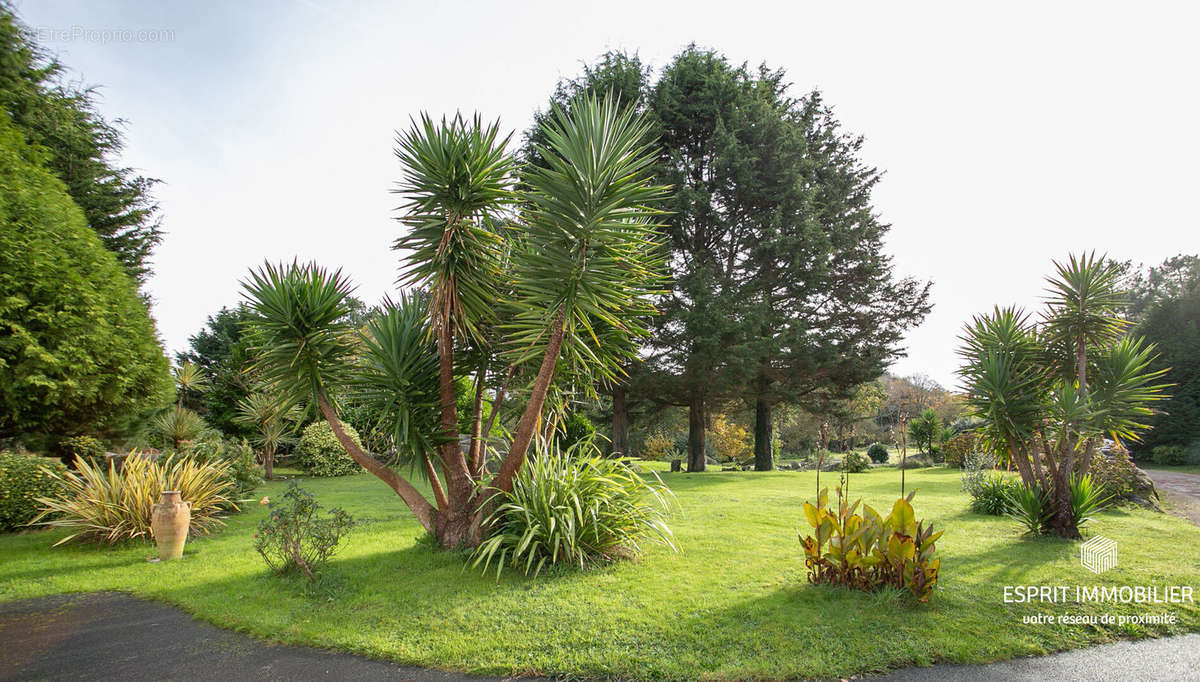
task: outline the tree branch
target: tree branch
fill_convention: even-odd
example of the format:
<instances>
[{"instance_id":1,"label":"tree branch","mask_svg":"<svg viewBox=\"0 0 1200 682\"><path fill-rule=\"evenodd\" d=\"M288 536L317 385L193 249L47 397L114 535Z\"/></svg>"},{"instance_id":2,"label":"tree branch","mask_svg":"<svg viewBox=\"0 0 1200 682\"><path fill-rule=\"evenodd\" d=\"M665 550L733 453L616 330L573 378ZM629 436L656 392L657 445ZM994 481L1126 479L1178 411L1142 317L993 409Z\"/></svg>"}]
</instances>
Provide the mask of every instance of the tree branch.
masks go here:
<instances>
[{"instance_id":1,"label":"tree branch","mask_svg":"<svg viewBox=\"0 0 1200 682\"><path fill-rule=\"evenodd\" d=\"M369 455L357 444L347 434L336 412L322 391L317 396L318 407L331 428L336 438L350 456L368 471L385 482L400 496L413 512L417 519L427 531L433 532L435 518L437 511L412 484L391 469Z\"/></svg>"}]
</instances>

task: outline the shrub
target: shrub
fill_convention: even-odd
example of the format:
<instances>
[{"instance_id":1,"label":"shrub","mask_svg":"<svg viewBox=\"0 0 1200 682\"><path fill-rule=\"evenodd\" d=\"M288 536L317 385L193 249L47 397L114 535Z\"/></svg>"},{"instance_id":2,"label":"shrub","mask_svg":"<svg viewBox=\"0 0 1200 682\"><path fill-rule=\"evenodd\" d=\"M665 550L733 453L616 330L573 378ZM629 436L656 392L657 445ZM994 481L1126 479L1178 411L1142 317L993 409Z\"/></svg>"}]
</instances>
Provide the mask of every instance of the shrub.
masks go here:
<instances>
[{"instance_id":1,"label":"shrub","mask_svg":"<svg viewBox=\"0 0 1200 682\"><path fill-rule=\"evenodd\" d=\"M33 521L39 512L37 498L54 496L61 486L60 477L66 470L66 466L56 459L27 454L0 451L0 531L12 530Z\"/></svg>"},{"instance_id":2,"label":"shrub","mask_svg":"<svg viewBox=\"0 0 1200 682\"><path fill-rule=\"evenodd\" d=\"M712 421L711 434L713 449L718 460L744 464L752 460L754 456L749 434L743 426L723 416L717 416Z\"/></svg>"},{"instance_id":3,"label":"shrub","mask_svg":"<svg viewBox=\"0 0 1200 682\"><path fill-rule=\"evenodd\" d=\"M294 453L297 464L311 475L320 477L350 475L363 472L362 467L350 457L334 435L328 423L324 421L317 421L305 428ZM344 425L345 430L352 440L361 445L357 432L350 425Z\"/></svg>"},{"instance_id":4,"label":"shrub","mask_svg":"<svg viewBox=\"0 0 1200 682\"><path fill-rule=\"evenodd\" d=\"M877 442L869 446L867 450L867 455L873 463L882 464L888 463L890 456L889 448L885 445Z\"/></svg>"},{"instance_id":5,"label":"shrub","mask_svg":"<svg viewBox=\"0 0 1200 682\"><path fill-rule=\"evenodd\" d=\"M25 135L0 114L0 330L0 434L18 434L56 444L63 436L80 433L124 433L143 412L167 401L171 386L168 366L145 301L116 256L106 248L68 192L67 187L44 166L45 150L28 143ZM117 185L108 185L101 191L116 201ZM70 136L83 131L73 127Z\"/></svg>"},{"instance_id":6,"label":"shrub","mask_svg":"<svg viewBox=\"0 0 1200 682\"><path fill-rule=\"evenodd\" d=\"M596 432L596 427L585 415L579 412L573 411L563 420L560 427L561 431L558 435L560 449L568 449L581 442L594 439Z\"/></svg>"},{"instance_id":7,"label":"shrub","mask_svg":"<svg viewBox=\"0 0 1200 682\"><path fill-rule=\"evenodd\" d=\"M647 436L644 441L642 453L643 458L649 460L660 461L672 459L680 457L681 453L675 446L674 440L661 432L656 432Z\"/></svg>"},{"instance_id":8,"label":"shrub","mask_svg":"<svg viewBox=\"0 0 1200 682\"><path fill-rule=\"evenodd\" d=\"M569 564L582 568L592 564L640 555L644 539L656 540L675 550L672 533L664 521L674 502L674 496L654 473L650 483L632 470L629 460L599 457L591 443L582 443L567 452L549 447L539 439L535 454L519 471L511 492L495 495L496 509L484 522L484 529L491 534L475 551L472 566L487 570L494 562L498 577L505 564L535 577L546 565Z\"/></svg>"},{"instance_id":9,"label":"shrub","mask_svg":"<svg viewBox=\"0 0 1200 682\"><path fill-rule=\"evenodd\" d=\"M942 450L947 466L962 467L967 455L978 450L980 445L978 435L973 432L964 432L947 439L942 446Z\"/></svg>"},{"instance_id":10,"label":"shrub","mask_svg":"<svg viewBox=\"0 0 1200 682\"><path fill-rule=\"evenodd\" d=\"M821 490L816 505L806 502L804 506L805 518L814 531L812 536L800 535L809 581L814 584L830 584L865 590L873 590L889 586L907 590L920 601L926 601L937 582L940 565L934 544L943 532L933 533L932 526L916 521L911 501L915 493L896 501L886 519L866 504L861 515L854 513L861 501L848 504L838 487L838 510L827 510L828 490Z\"/></svg>"},{"instance_id":11,"label":"shrub","mask_svg":"<svg viewBox=\"0 0 1200 682\"><path fill-rule=\"evenodd\" d=\"M183 500L192 504L190 533L205 534L223 523L218 516L223 509L237 506L227 497L233 487L224 462L203 463L187 457L174 456L155 461L138 455L136 451L129 454L119 472L111 461L107 469L89 464L83 460L76 460L77 473L67 470L54 475L61 485L57 495L37 498L43 510L34 522L75 531L58 542L55 546L76 538L93 540L109 544L140 537L149 537L153 503L159 502L162 490L179 490Z\"/></svg>"},{"instance_id":12,"label":"shrub","mask_svg":"<svg viewBox=\"0 0 1200 682\"><path fill-rule=\"evenodd\" d=\"M93 464L99 462L105 461L105 449L102 442L93 436L80 435L63 439L59 444L58 450L70 460L81 458Z\"/></svg>"},{"instance_id":13,"label":"shrub","mask_svg":"<svg viewBox=\"0 0 1200 682\"><path fill-rule=\"evenodd\" d=\"M214 433L188 443L178 453L182 456L191 458L200 463L220 463L226 479L232 484L231 497L235 499L244 498L263 482L263 474L257 463L257 459L253 450L243 438L239 443L228 441Z\"/></svg>"},{"instance_id":14,"label":"shrub","mask_svg":"<svg viewBox=\"0 0 1200 682\"><path fill-rule=\"evenodd\" d=\"M1106 497L1116 500L1124 499L1132 494L1137 478L1137 469L1130 457L1128 451L1123 448L1116 447L1105 453L1097 453L1092 462L1090 472L1092 479Z\"/></svg>"},{"instance_id":15,"label":"shrub","mask_svg":"<svg viewBox=\"0 0 1200 682\"><path fill-rule=\"evenodd\" d=\"M962 491L973 497L979 496L979 490L990 476L996 465L996 460L991 455L984 453L969 453L962 460L962 473L958 475Z\"/></svg>"},{"instance_id":16,"label":"shrub","mask_svg":"<svg viewBox=\"0 0 1200 682\"><path fill-rule=\"evenodd\" d=\"M1183 447L1176 445L1163 445L1154 447L1151 451L1151 458L1154 463L1160 465L1182 465L1187 463L1187 454Z\"/></svg>"},{"instance_id":17,"label":"shrub","mask_svg":"<svg viewBox=\"0 0 1200 682\"><path fill-rule=\"evenodd\" d=\"M311 583L315 581L323 566L336 551L344 536L355 524L351 516L341 508L332 508L324 515L318 514L320 506L312 495L293 482L283 494L269 505L268 517L261 521L254 537L254 546L270 569L278 573L301 570Z\"/></svg>"},{"instance_id":18,"label":"shrub","mask_svg":"<svg viewBox=\"0 0 1200 682\"><path fill-rule=\"evenodd\" d=\"M842 463L843 470L848 473L860 473L870 468L870 459L864 454L854 451L850 451L843 456Z\"/></svg>"},{"instance_id":19,"label":"shrub","mask_svg":"<svg viewBox=\"0 0 1200 682\"><path fill-rule=\"evenodd\" d=\"M979 483L971 491L972 498L969 509L977 513L1002 516L1008 513L1011 499L1016 487L1020 485L1018 481L999 472L992 471L985 475Z\"/></svg>"}]
</instances>

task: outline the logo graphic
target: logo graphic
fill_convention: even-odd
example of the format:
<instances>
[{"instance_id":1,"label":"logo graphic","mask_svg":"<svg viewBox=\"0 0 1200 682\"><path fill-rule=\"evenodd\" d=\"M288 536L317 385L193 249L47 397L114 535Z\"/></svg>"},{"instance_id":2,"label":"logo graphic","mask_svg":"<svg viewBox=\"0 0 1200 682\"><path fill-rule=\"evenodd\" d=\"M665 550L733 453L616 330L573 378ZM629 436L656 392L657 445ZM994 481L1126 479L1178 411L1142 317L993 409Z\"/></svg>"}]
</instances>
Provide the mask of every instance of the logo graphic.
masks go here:
<instances>
[{"instance_id":1,"label":"logo graphic","mask_svg":"<svg viewBox=\"0 0 1200 682\"><path fill-rule=\"evenodd\" d=\"M1089 570L1095 573L1101 573L1115 567L1117 563L1117 546L1116 542L1103 536L1097 535L1082 545L1080 550L1081 564Z\"/></svg>"}]
</instances>

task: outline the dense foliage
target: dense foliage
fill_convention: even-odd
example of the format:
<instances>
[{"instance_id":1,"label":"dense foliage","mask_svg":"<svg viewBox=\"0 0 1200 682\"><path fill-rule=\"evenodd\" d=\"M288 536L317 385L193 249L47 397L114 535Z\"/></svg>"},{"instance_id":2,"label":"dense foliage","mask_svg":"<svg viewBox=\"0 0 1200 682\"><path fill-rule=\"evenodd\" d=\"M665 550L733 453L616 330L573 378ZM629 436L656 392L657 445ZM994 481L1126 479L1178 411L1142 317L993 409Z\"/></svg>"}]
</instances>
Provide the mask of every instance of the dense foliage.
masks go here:
<instances>
[{"instance_id":1,"label":"dense foliage","mask_svg":"<svg viewBox=\"0 0 1200 682\"><path fill-rule=\"evenodd\" d=\"M253 374L279 392L286 404L304 402L317 409L349 456L395 491L444 548L478 547L485 504L492 491L510 491L535 435L545 427L547 397L571 385L593 396L596 384L616 381L648 332L643 318L653 312L650 297L663 280L663 260L656 239L656 202L666 190L649 182L655 152L646 122L608 97L575 99L569 108L557 109L542 126L548 143L538 149L546 166L531 169L520 179L528 191L517 192L516 164L496 123L460 116L437 121L425 114L397 138L396 155L403 167L401 219L408 231L394 244L404 255L402 281L422 294L408 301L387 301L363 327L350 321L350 280L315 264L267 265L252 272L244 285L255 338ZM429 481L431 500L396 469L372 457L345 430L345 397L358 392L374 402L376 416L390 428L396 456ZM489 434L510 391L523 400L494 477L487 465ZM471 401L461 401L461 378L468 377ZM496 397L490 408L484 398L489 388ZM469 407L469 419L460 419L459 406Z\"/></svg>"},{"instance_id":2,"label":"dense foliage","mask_svg":"<svg viewBox=\"0 0 1200 682\"><path fill-rule=\"evenodd\" d=\"M124 435L140 416L170 400L171 380L153 323L132 279L91 229L59 180L43 167L45 153L24 143L21 134L0 116L0 330L0 439L20 437L43 450L62 438L80 434Z\"/></svg>"},{"instance_id":3,"label":"dense foliage","mask_svg":"<svg viewBox=\"0 0 1200 682\"><path fill-rule=\"evenodd\" d=\"M1072 481L1083 481L1105 437L1121 442L1136 441L1165 391L1162 369L1154 370L1155 348L1127 332L1128 322L1117 314L1126 297L1120 288L1120 266L1090 253L1055 263L1056 273L1048 279L1047 308L1036 323L1024 310L997 307L992 314L977 316L966 328L960 353L965 363L960 370L970 407L981 422L979 432L988 451L1006 453L1022 478L1030 511L1034 489L1048 499L1053 513L1050 522L1056 535L1079 538L1078 522L1087 516L1075 513ZM1036 514L1029 513L1029 526L1033 528Z\"/></svg>"},{"instance_id":4,"label":"dense foliage","mask_svg":"<svg viewBox=\"0 0 1200 682\"><path fill-rule=\"evenodd\" d=\"M836 510L828 509L828 489L821 490L816 505L804 502L804 515L814 534L799 533L804 551L809 583L841 585L855 589L871 590L889 586L906 590L920 601L927 601L938 580L940 564L935 545L942 532L933 532L932 526L916 520L911 501L915 492L896 501L888 517L882 517L868 505L863 505L862 515L855 513L861 501L851 503L842 497L842 489L838 488L838 506Z\"/></svg>"},{"instance_id":5,"label":"dense foliage","mask_svg":"<svg viewBox=\"0 0 1200 682\"><path fill-rule=\"evenodd\" d=\"M177 456L154 460L132 451L119 470L112 462L106 469L80 460L75 461L76 471L66 471L56 475L62 486L55 495L37 499L43 511L35 521L45 525L74 531L57 542L56 546L74 539L89 540L105 544L150 537L153 505L159 502L162 490L179 490L183 501L191 503L191 535L206 534L224 522L219 517L226 510L237 506L228 498L234 486L223 462L202 463L192 458Z\"/></svg>"},{"instance_id":6,"label":"dense foliage","mask_svg":"<svg viewBox=\"0 0 1200 682\"><path fill-rule=\"evenodd\" d=\"M1051 492L1040 486L1019 483L1008 489L1008 506L1006 512L1024 526L1027 534L1035 535L1055 533L1054 520L1057 510ZM1068 482L1069 498L1068 512L1074 528L1081 528L1093 519L1094 515L1109 506L1112 497L1088 474L1071 476Z\"/></svg>"},{"instance_id":7,"label":"dense foliage","mask_svg":"<svg viewBox=\"0 0 1200 682\"><path fill-rule=\"evenodd\" d=\"M871 463L871 459L865 454L855 451L851 451L844 454L842 460L842 470L848 473L859 473L869 470Z\"/></svg>"},{"instance_id":8,"label":"dense foliage","mask_svg":"<svg viewBox=\"0 0 1200 682\"><path fill-rule=\"evenodd\" d=\"M495 495L496 509L484 522L491 534L475 551L473 565L487 570L494 565L498 577L505 565L534 577L546 566L559 564L583 566L641 555L645 541L653 540L675 549L672 533L664 521L674 502L674 496L655 474L650 482L633 470L628 460L599 457L591 442L582 442L570 451L558 450L539 440L538 450L517 476L512 490Z\"/></svg>"},{"instance_id":9,"label":"dense foliage","mask_svg":"<svg viewBox=\"0 0 1200 682\"><path fill-rule=\"evenodd\" d=\"M97 90L70 81L63 65L37 47L32 32L18 22L7 2L0 2L0 108L25 140L45 150L44 164L64 184L67 195L82 210L83 222L138 284L147 280L151 251L162 239L157 205L151 193L157 180L140 175L133 169L120 166L117 158L124 144L120 123L106 120L96 108Z\"/></svg>"},{"instance_id":10,"label":"dense foliage","mask_svg":"<svg viewBox=\"0 0 1200 682\"><path fill-rule=\"evenodd\" d=\"M1200 351L1200 284L1200 267L1190 290L1186 290L1175 297L1165 299L1149 310L1136 329L1136 333L1142 335L1147 342L1155 345L1158 355L1153 364L1154 368L1165 370L1164 380L1172 384L1169 396L1158 405L1155 413L1146 420L1151 427L1145 436L1139 453L1152 452L1155 447L1172 445L1185 448L1194 443L1200 443Z\"/></svg>"},{"instance_id":11,"label":"dense foliage","mask_svg":"<svg viewBox=\"0 0 1200 682\"><path fill-rule=\"evenodd\" d=\"M208 386L202 394L185 398L184 405L202 412L210 425L231 437L248 437L253 435L253 427L239 421L238 405L254 391L247 372L250 362L250 339L247 335L246 322L250 314L245 306L223 308L214 315L209 316L204 328L189 338L188 350L177 355L178 363L192 363L207 376Z\"/></svg>"},{"instance_id":12,"label":"dense foliage","mask_svg":"<svg viewBox=\"0 0 1200 682\"><path fill-rule=\"evenodd\" d=\"M337 550L345 535L355 524L353 518L341 508L330 508L325 516L319 513L321 507L312 494L292 482L282 496L270 502L267 518L261 521L254 537L254 546L271 570L280 574L299 569L311 583L316 581L322 568Z\"/></svg>"},{"instance_id":13,"label":"dense foliage","mask_svg":"<svg viewBox=\"0 0 1200 682\"><path fill-rule=\"evenodd\" d=\"M888 447L881 443L872 443L867 449L867 455L873 463L884 464L888 462L890 457L890 453Z\"/></svg>"},{"instance_id":14,"label":"dense foliage","mask_svg":"<svg viewBox=\"0 0 1200 682\"><path fill-rule=\"evenodd\" d=\"M329 424L323 421L318 421L306 426L294 451L295 463L312 476L340 476L361 473L363 469L344 449L334 434ZM350 439L361 445L357 432L350 425L343 426Z\"/></svg>"},{"instance_id":15,"label":"dense foliage","mask_svg":"<svg viewBox=\"0 0 1200 682\"><path fill-rule=\"evenodd\" d=\"M25 525L32 521L39 513L37 498L54 496L61 487L61 477L67 469L59 460L35 455L0 450L0 531L9 531Z\"/></svg>"},{"instance_id":16,"label":"dense foliage","mask_svg":"<svg viewBox=\"0 0 1200 682\"><path fill-rule=\"evenodd\" d=\"M772 409L779 403L796 402L815 407L854 393L855 385L877 377L897 351L900 331L922 318L927 309L927 288L915 282L895 280L880 244L888 228L870 207L871 193L881 174L858 159L862 140L844 132L818 92L793 98L783 72L737 66L715 52L690 46L665 66L656 82L638 56L611 52L577 78L561 81L551 100L553 106L567 105L577 94L615 92L626 106L644 113L662 144L653 167L657 182L672 186L664 221L673 276L669 292L657 302L663 314L652 321L655 329L644 363L636 361L629 389L613 387L614 444L624 442L629 398L687 407L689 413L688 470L703 470L707 456L706 427L727 402L745 403L754 410L755 468L773 467ZM528 135L524 156L534 168L543 165L536 130Z\"/></svg>"},{"instance_id":17,"label":"dense foliage","mask_svg":"<svg viewBox=\"0 0 1200 682\"><path fill-rule=\"evenodd\" d=\"M261 484L264 478L263 470L258 466L254 451L245 440L235 441L221 437L218 433L209 432L199 439L186 443L183 448L173 454L189 458L200 463L219 465L223 477L231 483L230 508L236 508L234 503L248 495Z\"/></svg>"}]
</instances>

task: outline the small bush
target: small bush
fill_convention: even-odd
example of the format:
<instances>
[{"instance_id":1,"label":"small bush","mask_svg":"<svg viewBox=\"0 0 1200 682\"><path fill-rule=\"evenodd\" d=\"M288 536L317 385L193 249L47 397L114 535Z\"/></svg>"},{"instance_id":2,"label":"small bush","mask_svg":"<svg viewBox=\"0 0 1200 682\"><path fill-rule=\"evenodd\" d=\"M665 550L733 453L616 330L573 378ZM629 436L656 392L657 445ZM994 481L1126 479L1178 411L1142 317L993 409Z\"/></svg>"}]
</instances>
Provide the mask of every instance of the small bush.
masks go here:
<instances>
[{"instance_id":1,"label":"small bush","mask_svg":"<svg viewBox=\"0 0 1200 682\"><path fill-rule=\"evenodd\" d=\"M842 469L848 473L860 473L866 471L870 468L870 459L864 454L854 451L850 451L843 456L842 463Z\"/></svg>"},{"instance_id":2,"label":"small bush","mask_svg":"<svg viewBox=\"0 0 1200 682\"><path fill-rule=\"evenodd\" d=\"M76 538L93 540L109 544L150 535L152 505L159 502L162 490L179 490L183 500L192 504L190 533L205 534L223 523L218 516L222 511L237 506L227 497L234 488L224 462L202 463L190 458L177 456L154 460L139 456L136 451L129 454L119 472L111 461L107 468L93 466L82 460L76 460L77 472L63 471L54 475L61 485L56 495L37 498L42 511L33 522L76 531L58 542L55 546Z\"/></svg>"},{"instance_id":3,"label":"small bush","mask_svg":"<svg viewBox=\"0 0 1200 682\"><path fill-rule=\"evenodd\" d=\"M869 446L867 450L867 455L873 463L882 464L888 463L890 456L889 448L885 445L877 442Z\"/></svg>"},{"instance_id":4,"label":"small bush","mask_svg":"<svg viewBox=\"0 0 1200 682\"><path fill-rule=\"evenodd\" d=\"M978 450L980 446L979 437L975 432L963 432L947 439L941 446L947 466L962 467L967 455Z\"/></svg>"},{"instance_id":5,"label":"small bush","mask_svg":"<svg viewBox=\"0 0 1200 682\"><path fill-rule=\"evenodd\" d=\"M977 513L1002 516L1008 513L1011 498L1020 482L1001 473L992 471L981 480L971 492L972 498L969 509Z\"/></svg>"},{"instance_id":6,"label":"small bush","mask_svg":"<svg viewBox=\"0 0 1200 682\"><path fill-rule=\"evenodd\" d=\"M232 485L231 498L241 499L247 496L263 482L263 475L253 450L244 439L237 443L225 440L218 434L211 434L188 443L178 452L179 456L187 457L201 463L222 463L221 468Z\"/></svg>"},{"instance_id":7,"label":"small bush","mask_svg":"<svg viewBox=\"0 0 1200 682\"><path fill-rule=\"evenodd\" d=\"M661 432L656 432L647 436L644 441L642 452L642 458L655 461L663 461L681 457L681 453L675 446L674 440Z\"/></svg>"},{"instance_id":8,"label":"small bush","mask_svg":"<svg viewBox=\"0 0 1200 682\"><path fill-rule=\"evenodd\" d=\"M754 454L749 433L743 426L723 416L713 417L710 433L714 455L718 461L740 464L746 464L754 460Z\"/></svg>"},{"instance_id":9,"label":"small bush","mask_svg":"<svg viewBox=\"0 0 1200 682\"><path fill-rule=\"evenodd\" d=\"M105 458L105 448L100 440L91 436L81 435L63 439L58 446L58 451L67 457L69 461L79 458L92 463L103 462Z\"/></svg>"},{"instance_id":10,"label":"small bush","mask_svg":"<svg viewBox=\"0 0 1200 682\"><path fill-rule=\"evenodd\" d=\"M363 468L350 457L337 439L328 423L324 421L317 421L305 428L294 453L297 464L312 476L325 477L340 476L361 473ZM358 434L352 427L347 424L343 427L354 442L361 444Z\"/></svg>"},{"instance_id":11,"label":"small bush","mask_svg":"<svg viewBox=\"0 0 1200 682\"><path fill-rule=\"evenodd\" d=\"M312 495L293 482L283 494L269 505L268 516L261 522L254 536L254 545L270 569L278 573L300 570L311 582L315 582L323 566L336 551L344 536L355 524L351 516L341 508L332 508L324 515L319 514L320 506Z\"/></svg>"},{"instance_id":12,"label":"small bush","mask_svg":"<svg viewBox=\"0 0 1200 682\"><path fill-rule=\"evenodd\" d=\"M911 501L915 493L896 501L890 514L885 519L868 505L863 505L862 515L854 513L861 501L848 504L838 487L838 509L827 509L828 489L821 491L816 505L806 502L804 506L805 517L814 532L812 536L800 535L809 581L814 584L842 585L853 589L874 590L890 586L906 590L920 601L927 601L938 580L940 561L936 556L935 542L943 534L916 520Z\"/></svg>"},{"instance_id":13,"label":"small bush","mask_svg":"<svg viewBox=\"0 0 1200 682\"><path fill-rule=\"evenodd\" d=\"M960 476L961 489L973 497L977 495L978 490L988 477L995 466L995 459L987 453L971 452L964 459L962 472Z\"/></svg>"},{"instance_id":14,"label":"small bush","mask_svg":"<svg viewBox=\"0 0 1200 682\"><path fill-rule=\"evenodd\" d=\"M581 412L571 411L561 423L558 437L560 449L568 449L583 441L593 439L596 434L596 426Z\"/></svg>"},{"instance_id":15,"label":"small bush","mask_svg":"<svg viewBox=\"0 0 1200 682\"><path fill-rule=\"evenodd\" d=\"M1128 451L1123 448L1116 447L1106 453L1097 453L1091 464L1090 475L1097 486L1102 490L1104 495L1115 501L1129 497L1133 491L1137 478L1137 469L1130 457Z\"/></svg>"},{"instance_id":16,"label":"small bush","mask_svg":"<svg viewBox=\"0 0 1200 682\"><path fill-rule=\"evenodd\" d=\"M61 487L60 478L68 468L56 459L27 454L0 451L0 531L12 530L28 524L39 515L38 498L55 496Z\"/></svg>"},{"instance_id":17,"label":"small bush","mask_svg":"<svg viewBox=\"0 0 1200 682\"><path fill-rule=\"evenodd\" d=\"M1154 464L1172 466L1188 464L1187 453L1183 447L1176 445L1163 445L1154 447L1151 451L1151 458Z\"/></svg>"},{"instance_id":18,"label":"small bush","mask_svg":"<svg viewBox=\"0 0 1200 682\"><path fill-rule=\"evenodd\" d=\"M568 451L556 450L539 440L535 454L519 471L511 492L495 495L496 511L485 520L484 529L491 534L475 551L471 565L487 571L494 562L498 576L505 565L535 577L546 565L567 564L581 567L636 556L642 552L642 542L652 538L675 550L673 535L663 519L673 506L674 496L654 473L650 483L634 471L627 459L601 458L588 441Z\"/></svg>"}]
</instances>

